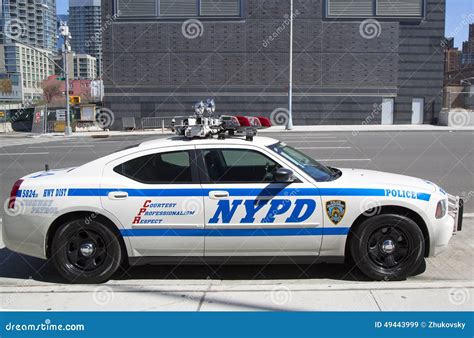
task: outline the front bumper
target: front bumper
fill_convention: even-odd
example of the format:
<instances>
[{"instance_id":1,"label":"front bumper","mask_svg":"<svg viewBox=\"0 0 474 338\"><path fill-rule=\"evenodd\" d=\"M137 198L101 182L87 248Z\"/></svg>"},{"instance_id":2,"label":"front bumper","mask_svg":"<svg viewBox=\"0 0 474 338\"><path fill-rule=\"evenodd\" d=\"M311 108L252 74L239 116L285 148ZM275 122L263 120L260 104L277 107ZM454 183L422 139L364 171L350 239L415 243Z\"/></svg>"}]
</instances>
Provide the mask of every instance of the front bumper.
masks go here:
<instances>
[{"instance_id":1,"label":"front bumper","mask_svg":"<svg viewBox=\"0 0 474 338\"><path fill-rule=\"evenodd\" d=\"M462 230L463 218L464 208L463 210L464 203L463 199L458 196L448 195L448 213L452 218L453 216L454 222L453 233L455 234L457 232Z\"/></svg>"},{"instance_id":2,"label":"front bumper","mask_svg":"<svg viewBox=\"0 0 474 338\"><path fill-rule=\"evenodd\" d=\"M431 236L432 239L431 244L430 256L435 256L446 250L451 239L456 233L462 230L463 210L463 200L458 196L448 195L448 211L446 216L438 220L434 220Z\"/></svg>"}]
</instances>

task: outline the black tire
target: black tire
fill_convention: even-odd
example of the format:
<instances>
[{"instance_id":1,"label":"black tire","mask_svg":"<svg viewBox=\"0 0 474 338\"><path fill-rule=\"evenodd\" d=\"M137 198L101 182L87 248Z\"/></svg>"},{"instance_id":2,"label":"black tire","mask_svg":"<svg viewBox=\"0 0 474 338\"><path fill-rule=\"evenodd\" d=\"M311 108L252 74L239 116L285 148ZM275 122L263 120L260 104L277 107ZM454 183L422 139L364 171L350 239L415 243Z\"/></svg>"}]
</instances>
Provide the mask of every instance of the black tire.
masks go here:
<instances>
[{"instance_id":1,"label":"black tire","mask_svg":"<svg viewBox=\"0 0 474 338\"><path fill-rule=\"evenodd\" d=\"M367 219L354 229L352 234L350 246L352 257L357 267L368 277L374 280L403 280L417 272L424 262L424 256L425 246L423 234L417 224L411 219L404 216L393 214L382 214Z\"/></svg>"},{"instance_id":2,"label":"black tire","mask_svg":"<svg viewBox=\"0 0 474 338\"><path fill-rule=\"evenodd\" d=\"M61 226L55 234L52 243L52 260L59 274L71 283L84 283L93 284L105 282L114 274L119 267L123 259L123 253L119 239L115 233L106 226L101 223L96 221L75 220Z\"/></svg>"}]
</instances>

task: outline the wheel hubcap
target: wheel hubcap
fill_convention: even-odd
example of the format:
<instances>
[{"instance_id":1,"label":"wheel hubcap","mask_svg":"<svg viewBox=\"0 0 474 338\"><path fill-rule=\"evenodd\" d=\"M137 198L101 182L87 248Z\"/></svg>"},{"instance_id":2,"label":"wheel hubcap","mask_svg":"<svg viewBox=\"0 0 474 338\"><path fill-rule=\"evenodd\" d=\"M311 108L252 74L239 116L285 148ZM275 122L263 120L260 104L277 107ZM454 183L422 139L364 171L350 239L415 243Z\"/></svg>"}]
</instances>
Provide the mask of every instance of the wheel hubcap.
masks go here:
<instances>
[{"instance_id":1,"label":"wheel hubcap","mask_svg":"<svg viewBox=\"0 0 474 338\"><path fill-rule=\"evenodd\" d=\"M406 260L409 255L412 245L407 235L403 229L395 226L383 226L376 230L370 235L367 248L369 257L376 265L385 269L391 269L396 267Z\"/></svg>"},{"instance_id":2,"label":"wheel hubcap","mask_svg":"<svg viewBox=\"0 0 474 338\"><path fill-rule=\"evenodd\" d=\"M394 241L390 239L386 240L382 243L382 251L388 254L389 254L393 253L396 249Z\"/></svg>"},{"instance_id":3,"label":"wheel hubcap","mask_svg":"<svg viewBox=\"0 0 474 338\"><path fill-rule=\"evenodd\" d=\"M88 257L94 254L95 250L95 247L93 243L87 242L85 243L83 243L80 248L80 252L83 256Z\"/></svg>"},{"instance_id":4,"label":"wheel hubcap","mask_svg":"<svg viewBox=\"0 0 474 338\"><path fill-rule=\"evenodd\" d=\"M66 246L67 256L69 262L71 266L82 271L92 271L100 267L105 261L107 254L107 246L103 237L97 232L91 229L80 229L70 237Z\"/></svg>"}]
</instances>

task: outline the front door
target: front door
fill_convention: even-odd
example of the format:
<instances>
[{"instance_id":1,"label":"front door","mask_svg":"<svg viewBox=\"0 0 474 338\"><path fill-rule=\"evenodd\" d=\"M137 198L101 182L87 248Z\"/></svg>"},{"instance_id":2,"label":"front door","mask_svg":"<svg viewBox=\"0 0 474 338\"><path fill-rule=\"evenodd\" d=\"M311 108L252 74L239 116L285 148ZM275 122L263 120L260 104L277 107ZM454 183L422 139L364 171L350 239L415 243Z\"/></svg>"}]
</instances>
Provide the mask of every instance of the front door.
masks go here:
<instances>
[{"instance_id":1,"label":"front door","mask_svg":"<svg viewBox=\"0 0 474 338\"><path fill-rule=\"evenodd\" d=\"M270 152L266 153L257 148L244 149L240 146L222 148L218 146L199 146L198 154L205 177L201 176L206 214L205 221L205 256L271 256L294 255L318 255L321 243L322 215L320 197L316 188L296 173L296 180L290 184L275 183L273 174L276 169L282 167L288 168L287 164L278 162Z\"/></svg>"},{"instance_id":2,"label":"front door","mask_svg":"<svg viewBox=\"0 0 474 338\"><path fill-rule=\"evenodd\" d=\"M108 164L105 169L101 186L103 191L102 202L104 208L117 217L125 228L122 232L123 236L129 238L134 251L134 256L202 256L204 252L204 212L202 192L198 177L197 169L194 165L195 159L195 152L192 146L184 150L180 146L180 150L174 150L169 148L157 150L150 150L129 156Z\"/></svg>"}]
</instances>

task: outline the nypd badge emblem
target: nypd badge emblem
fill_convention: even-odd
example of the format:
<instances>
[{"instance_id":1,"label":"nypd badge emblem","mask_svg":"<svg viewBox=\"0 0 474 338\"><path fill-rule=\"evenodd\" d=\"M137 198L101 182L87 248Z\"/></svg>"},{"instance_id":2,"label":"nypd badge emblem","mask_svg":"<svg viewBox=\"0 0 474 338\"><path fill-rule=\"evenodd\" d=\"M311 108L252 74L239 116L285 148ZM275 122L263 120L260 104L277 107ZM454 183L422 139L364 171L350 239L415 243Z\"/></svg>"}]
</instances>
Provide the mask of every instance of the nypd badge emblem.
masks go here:
<instances>
[{"instance_id":1,"label":"nypd badge emblem","mask_svg":"<svg viewBox=\"0 0 474 338\"><path fill-rule=\"evenodd\" d=\"M344 201L338 200L332 200L327 202L326 203L326 211L329 219L336 225L341 221L345 214L346 207L346 203Z\"/></svg>"}]
</instances>

